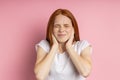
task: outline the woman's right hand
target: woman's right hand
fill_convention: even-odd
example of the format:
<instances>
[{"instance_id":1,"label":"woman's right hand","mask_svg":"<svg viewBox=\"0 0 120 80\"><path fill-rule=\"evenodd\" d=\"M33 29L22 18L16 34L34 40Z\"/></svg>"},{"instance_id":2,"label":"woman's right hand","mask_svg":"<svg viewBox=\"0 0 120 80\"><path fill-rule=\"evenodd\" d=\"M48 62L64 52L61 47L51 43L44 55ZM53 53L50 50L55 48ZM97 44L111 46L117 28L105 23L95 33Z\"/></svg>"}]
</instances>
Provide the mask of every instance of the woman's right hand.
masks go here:
<instances>
[{"instance_id":1,"label":"woman's right hand","mask_svg":"<svg viewBox=\"0 0 120 80\"><path fill-rule=\"evenodd\" d=\"M58 42L53 34L52 34L53 46L55 46L58 50L58 44L59 46Z\"/></svg>"}]
</instances>

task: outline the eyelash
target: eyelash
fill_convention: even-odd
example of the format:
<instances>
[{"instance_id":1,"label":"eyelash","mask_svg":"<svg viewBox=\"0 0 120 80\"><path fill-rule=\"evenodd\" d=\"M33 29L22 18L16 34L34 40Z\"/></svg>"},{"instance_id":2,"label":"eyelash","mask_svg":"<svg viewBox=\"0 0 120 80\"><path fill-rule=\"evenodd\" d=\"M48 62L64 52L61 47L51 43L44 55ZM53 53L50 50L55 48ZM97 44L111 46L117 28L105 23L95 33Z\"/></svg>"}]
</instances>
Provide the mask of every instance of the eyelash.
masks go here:
<instances>
[{"instance_id":1,"label":"eyelash","mask_svg":"<svg viewBox=\"0 0 120 80\"><path fill-rule=\"evenodd\" d=\"M56 25L53 27L57 28L60 27Z\"/></svg>"},{"instance_id":2,"label":"eyelash","mask_svg":"<svg viewBox=\"0 0 120 80\"><path fill-rule=\"evenodd\" d=\"M69 27L67 24L65 27Z\"/></svg>"},{"instance_id":3,"label":"eyelash","mask_svg":"<svg viewBox=\"0 0 120 80\"><path fill-rule=\"evenodd\" d=\"M58 28L61 26L56 25L53 27ZM65 28L66 26L66 28L70 26L68 25L64 25Z\"/></svg>"}]
</instances>

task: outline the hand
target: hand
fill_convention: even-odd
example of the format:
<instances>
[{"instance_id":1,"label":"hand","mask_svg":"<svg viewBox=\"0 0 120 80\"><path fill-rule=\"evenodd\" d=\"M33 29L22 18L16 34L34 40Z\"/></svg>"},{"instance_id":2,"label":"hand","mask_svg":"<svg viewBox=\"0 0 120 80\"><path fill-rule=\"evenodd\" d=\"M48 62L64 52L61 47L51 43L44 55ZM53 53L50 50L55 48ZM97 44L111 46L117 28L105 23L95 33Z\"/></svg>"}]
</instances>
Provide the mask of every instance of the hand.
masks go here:
<instances>
[{"instance_id":1,"label":"hand","mask_svg":"<svg viewBox=\"0 0 120 80\"><path fill-rule=\"evenodd\" d=\"M73 41L74 37L74 30L73 30L70 37L66 43L66 48L72 46Z\"/></svg>"},{"instance_id":2,"label":"hand","mask_svg":"<svg viewBox=\"0 0 120 80\"><path fill-rule=\"evenodd\" d=\"M56 46L54 47L58 48L58 42L53 34L52 34L53 46Z\"/></svg>"}]
</instances>

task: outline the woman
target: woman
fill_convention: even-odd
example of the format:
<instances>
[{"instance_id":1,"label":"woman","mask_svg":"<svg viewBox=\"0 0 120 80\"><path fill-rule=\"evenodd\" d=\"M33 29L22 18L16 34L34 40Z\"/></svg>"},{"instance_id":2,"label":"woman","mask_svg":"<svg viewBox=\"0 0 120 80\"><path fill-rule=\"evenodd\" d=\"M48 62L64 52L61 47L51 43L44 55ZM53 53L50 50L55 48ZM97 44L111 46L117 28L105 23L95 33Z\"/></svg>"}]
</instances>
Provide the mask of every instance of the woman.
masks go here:
<instances>
[{"instance_id":1,"label":"woman","mask_svg":"<svg viewBox=\"0 0 120 80\"><path fill-rule=\"evenodd\" d=\"M36 43L37 58L34 70L37 80L85 80L88 75L90 74L91 70L91 65L92 67L91 60L91 55L90 55L92 47L91 46L88 42L87 40L81 40L79 39L79 35L78 26L76 21L72 13L69 11L65 9L57 9L51 16L48 23L47 29L46 40L41 40L37 45Z\"/></svg>"}]
</instances>

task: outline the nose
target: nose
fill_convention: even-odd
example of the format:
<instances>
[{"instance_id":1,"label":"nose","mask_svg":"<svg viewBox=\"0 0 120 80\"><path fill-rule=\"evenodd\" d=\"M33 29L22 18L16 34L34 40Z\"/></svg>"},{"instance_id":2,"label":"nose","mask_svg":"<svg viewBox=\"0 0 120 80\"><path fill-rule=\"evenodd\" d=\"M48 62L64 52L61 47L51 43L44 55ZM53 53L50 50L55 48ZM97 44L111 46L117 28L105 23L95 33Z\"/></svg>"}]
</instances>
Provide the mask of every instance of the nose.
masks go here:
<instances>
[{"instance_id":1,"label":"nose","mask_svg":"<svg viewBox=\"0 0 120 80\"><path fill-rule=\"evenodd\" d=\"M59 32L63 32L65 30L64 27L61 26L59 29Z\"/></svg>"}]
</instances>

